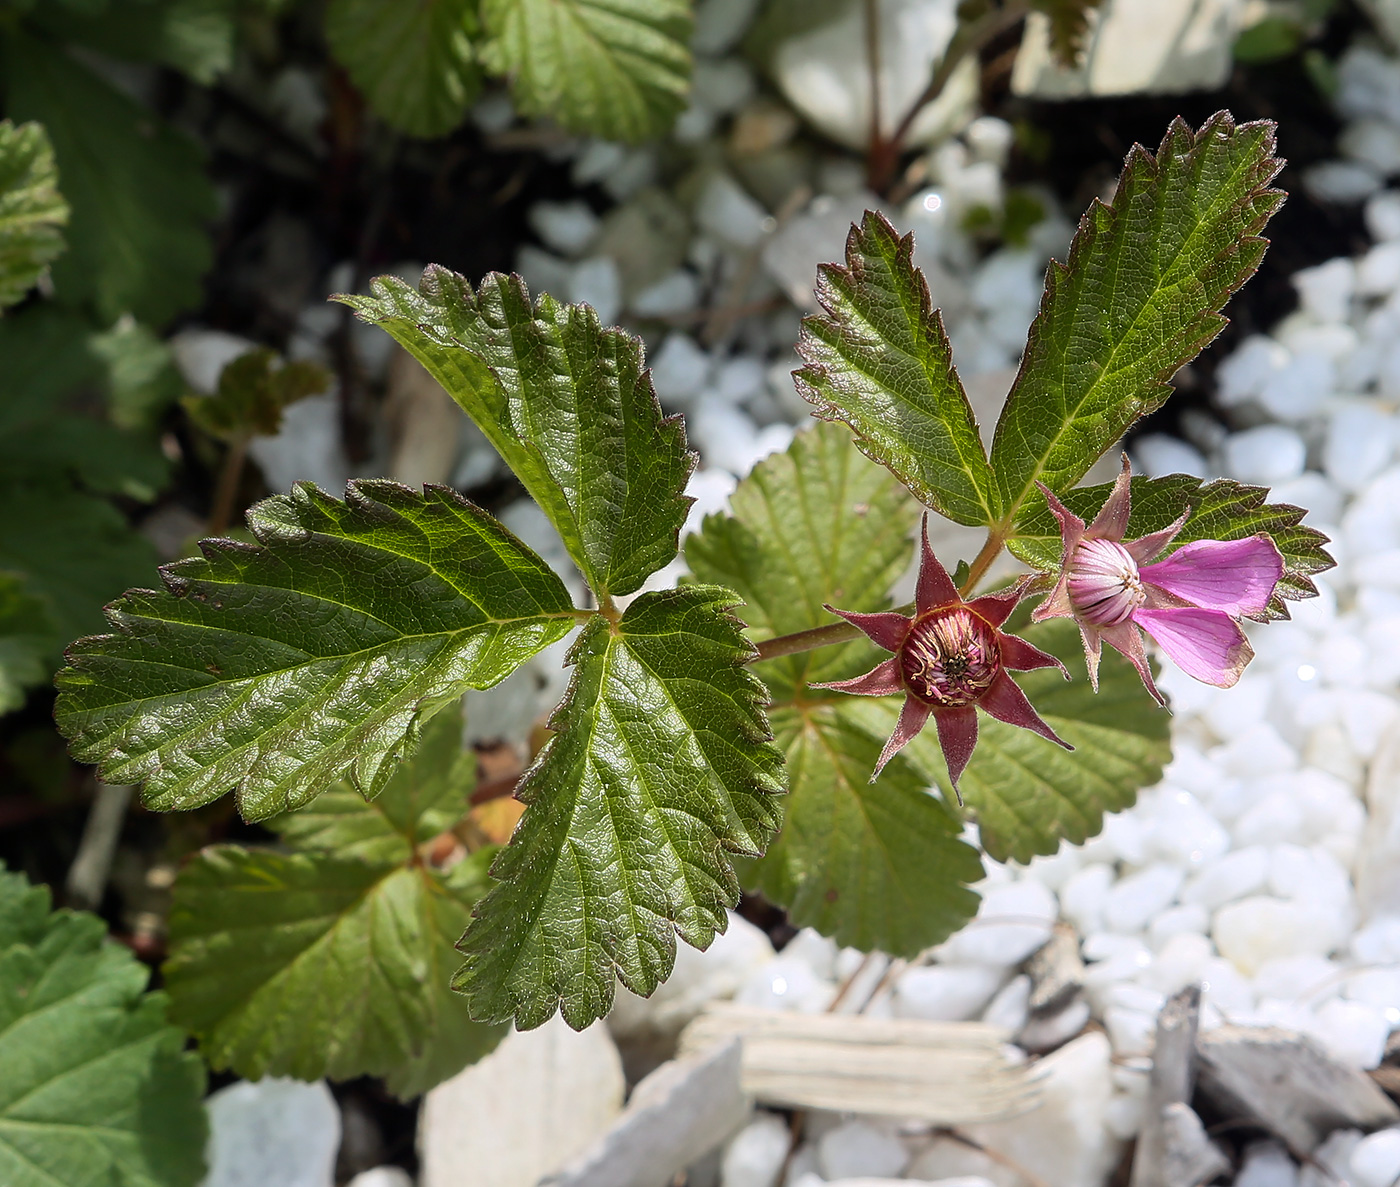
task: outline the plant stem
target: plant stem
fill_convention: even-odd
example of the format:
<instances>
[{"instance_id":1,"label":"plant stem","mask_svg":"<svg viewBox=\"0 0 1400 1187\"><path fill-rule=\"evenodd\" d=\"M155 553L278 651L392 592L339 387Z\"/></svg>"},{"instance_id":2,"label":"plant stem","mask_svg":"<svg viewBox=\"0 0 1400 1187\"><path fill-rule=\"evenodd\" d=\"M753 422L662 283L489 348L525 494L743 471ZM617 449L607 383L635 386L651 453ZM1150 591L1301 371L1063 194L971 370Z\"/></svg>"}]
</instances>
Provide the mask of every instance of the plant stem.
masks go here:
<instances>
[{"instance_id":1,"label":"plant stem","mask_svg":"<svg viewBox=\"0 0 1400 1187\"><path fill-rule=\"evenodd\" d=\"M868 181L877 193L886 193L893 181L905 140L922 110L940 96L957 69L966 58L978 54L993 40L1025 17L1029 10L1029 0L1005 0L1004 4L994 7L969 24L959 26L933 73L927 86L910 107L887 141L879 140L880 153L876 152L877 142L873 139L870 152Z\"/></svg>"},{"instance_id":2,"label":"plant stem","mask_svg":"<svg viewBox=\"0 0 1400 1187\"><path fill-rule=\"evenodd\" d=\"M234 511L234 503L246 460L249 437L245 434L235 438L230 442L219 476L208 525L210 535L218 535L227 529Z\"/></svg>"},{"instance_id":3,"label":"plant stem","mask_svg":"<svg viewBox=\"0 0 1400 1187\"><path fill-rule=\"evenodd\" d=\"M974 589L992 563L1000 553L1006 541L1005 529L997 526L990 530L982 548L970 566L967 578L959 590L959 595L965 599Z\"/></svg>"},{"instance_id":4,"label":"plant stem","mask_svg":"<svg viewBox=\"0 0 1400 1187\"><path fill-rule=\"evenodd\" d=\"M867 172L871 177L884 168L883 160L889 147L883 136L880 90L881 75L880 36L880 0L864 0L864 27L869 85L870 121Z\"/></svg>"}]
</instances>

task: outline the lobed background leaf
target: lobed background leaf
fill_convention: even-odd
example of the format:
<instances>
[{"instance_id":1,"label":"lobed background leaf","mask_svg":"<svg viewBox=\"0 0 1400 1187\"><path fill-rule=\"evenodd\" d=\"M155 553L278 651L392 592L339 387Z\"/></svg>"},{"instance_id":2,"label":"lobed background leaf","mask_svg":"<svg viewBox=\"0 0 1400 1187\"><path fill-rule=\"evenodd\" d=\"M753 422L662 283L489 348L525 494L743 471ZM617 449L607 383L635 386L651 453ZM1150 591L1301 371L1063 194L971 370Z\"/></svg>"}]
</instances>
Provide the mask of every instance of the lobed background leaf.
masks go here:
<instances>
[{"instance_id":1,"label":"lobed background leaf","mask_svg":"<svg viewBox=\"0 0 1400 1187\"><path fill-rule=\"evenodd\" d=\"M0 121L0 310L21 300L66 245L61 230L68 220L69 210L58 188L58 178L51 144L43 128L34 122L16 127L9 119Z\"/></svg>"},{"instance_id":2,"label":"lobed background leaf","mask_svg":"<svg viewBox=\"0 0 1400 1187\"><path fill-rule=\"evenodd\" d=\"M144 802L159 810L195 807L234 789L244 817L259 820L299 806L344 774L368 796L380 791L399 757L413 748L419 723L469 687L488 688L573 627L576 617L564 585L542 560L492 518L446 487L428 487L421 495L388 480L360 480L350 485L343 503L304 483L251 509L248 519L259 545L205 540L203 557L163 567L164 591L131 590L107 611L117 633L80 640L68 650L69 666L60 673L56 719L80 761L96 761L106 782L145 782Z\"/></svg>"},{"instance_id":3,"label":"lobed background leaf","mask_svg":"<svg viewBox=\"0 0 1400 1187\"><path fill-rule=\"evenodd\" d=\"M780 762L762 707L767 691L744 665L752 650L729 613L734 594L712 586L639 595L614 626L600 615L586 627L569 655L576 672L550 727L557 731L522 780L516 796L528 805L514 836L490 872L501 881L477 907L474 920L459 946L467 958L453 985L467 996L474 1017L534 1028L558 1011L579 1030L609 1011L616 979L644 997L671 973L677 935L702 950L727 926L726 908L737 903L739 888L729 855L760 855L779 822L775 796L784 789Z\"/></svg>"},{"instance_id":4,"label":"lobed background leaf","mask_svg":"<svg viewBox=\"0 0 1400 1187\"><path fill-rule=\"evenodd\" d=\"M995 431L991 453L1003 517L1013 518L1040 480L1058 494L1071 488L1136 419L1160 406L1170 393L1169 377L1204 348L1226 324L1220 312L1229 297L1254 273L1268 244L1258 233L1284 200L1282 192L1267 187L1283 163L1274 156L1274 125L1264 121L1236 126L1229 113L1221 111L1194 133L1180 118L1172 123L1155 157L1137 144L1129 154L1111 205L1095 201L1082 218L1065 264L1051 261L1044 294L1019 371Z\"/></svg>"},{"instance_id":5,"label":"lobed background leaf","mask_svg":"<svg viewBox=\"0 0 1400 1187\"><path fill-rule=\"evenodd\" d=\"M638 141L664 133L685 105L692 63L688 45L692 27L691 4L684 0L483 0L481 14L487 37L480 54L491 72L510 75L516 106L525 114L551 117L567 129L609 140Z\"/></svg>"},{"instance_id":6,"label":"lobed background leaf","mask_svg":"<svg viewBox=\"0 0 1400 1187\"><path fill-rule=\"evenodd\" d=\"M672 561L691 500L683 493L696 458L687 451L681 419L663 417L645 368L640 340L616 329L603 327L591 307L561 304L546 294L533 304L520 277L490 274L477 292L463 276L430 266L417 290L394 276L376 279L372 297L341 296L365 321L381 325L429 370L482 430L553 523L570 554L600 599L635 592L648 575Z\"/></svg>"},{"instance_id":7,"label":"lobed background leaf","mask_svg":"<svg viewBox=\"0 0 1400 1187\"><path fill-rule=\"evenodd\" d=\"M55 1184L121 1183L124 1187L193 1187L203 1179L207 1125L202 1104L206 1077L199 1057L184 1051L184 1035L165 1021L165 995L144 992L149 974L127 948L106 942L106 927L94 914L50 911L49 892L0 867L0 1078L0 1181L11 1187L51 1187Z\"/></svg>"}]
</instances>

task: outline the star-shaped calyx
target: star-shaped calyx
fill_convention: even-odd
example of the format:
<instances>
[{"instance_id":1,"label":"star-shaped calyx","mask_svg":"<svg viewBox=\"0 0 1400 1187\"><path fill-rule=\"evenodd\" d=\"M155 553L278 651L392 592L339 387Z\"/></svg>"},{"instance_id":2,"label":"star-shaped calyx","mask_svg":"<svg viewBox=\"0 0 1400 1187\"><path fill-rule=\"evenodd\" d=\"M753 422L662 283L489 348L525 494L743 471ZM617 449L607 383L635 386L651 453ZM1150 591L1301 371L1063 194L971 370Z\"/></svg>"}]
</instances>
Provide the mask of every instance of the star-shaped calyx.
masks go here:
<instances>
[{"instance_id":1,"label":"star-shaped calyx","mask_svg":"<svg viewBox=\"0 0 1400 1187\"><path fill-rule=\"evenodd\" d=\"M859 695L879 696L904 693L906 697L900 717L878 760L872 780L933 716L954 792L978 739L978 706L999 720L1031 730L1067 749L1072 749L1040 717L1008 672L1063 665L1058 659L999 629L1027 591L1027 583L965 602L929 544L926 514L921 531L922 549L913 616L897 612L859 613L824 607L856 626L879 646L895 654L865 674L850 680L813 685Z\"/></svg>"}]
</instances>

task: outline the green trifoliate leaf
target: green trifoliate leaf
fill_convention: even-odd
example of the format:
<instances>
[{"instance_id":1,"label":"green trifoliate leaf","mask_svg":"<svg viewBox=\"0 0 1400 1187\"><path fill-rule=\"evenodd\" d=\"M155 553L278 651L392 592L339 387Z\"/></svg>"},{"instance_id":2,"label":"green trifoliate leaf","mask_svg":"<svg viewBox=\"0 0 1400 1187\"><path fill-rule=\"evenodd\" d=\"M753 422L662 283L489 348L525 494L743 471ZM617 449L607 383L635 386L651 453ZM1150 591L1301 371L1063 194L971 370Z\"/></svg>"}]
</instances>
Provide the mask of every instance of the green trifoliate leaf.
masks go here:
<instances>
[{"instance_id":1,"label":"green trifoliate leaf","mask_svg":"<svg viewBox=\"0 0 1400 1187\"><path fill-rule=\"evenodd\" d=\"M459 945L468 960L454 981L477 1017L537 1027L560 1009L569 1025L579 1029L608 1013L616 979L645 996L671 973L677 935L703 949L727 923L725 908L737 902L739 887L728 855L760 855L778 822L782 756L772 745L762 706L767 691L744 665L752 650L727 612L735 599L727 589L694 587L638 596L615 626L600 616L588 625L569 655L576 672L551 725L556 732L516 792L528 806L511 843L491 871L501 882L477 907L476 918Z\"/></svg>"},{"instance_id":2,"label":"green trifoliate leaf","mask_svg":"<svg viewBox=\"0 0 1400 1187\"><path fill-rule=\"evenodd\" d=\"M65 247L61 229L68 221L69 209L60 192L52 148L43 128L33 122L16 127L8 120L0 121L0 310L21 300Z\"/></svg>"},{"instance_id":3,"label":"green trifoliate leaf","mask_svg":"<svg viewBox=\"0 0 1400 1187\"><path fill-rule=\"evenodd\" d=\"M326 37L332 51L378 115L393 126L413 136L434 137L446 135L460 123L480 88L481 72L475 60L472 39L478 29L475 0L428 0L409 4L399 0L332 0L326 11Z\"/></svg>"},{"instance_id":4,"label":"green trifoliate leaf","mask_svg":"<svg viewBox=\"0 0 1400 1187\"><path fill-rule=\"evenodd\" d=\"M52 140L64 194L71 207L67 252L53 264L54 297L64 305L90 307L105 325L127 313L155 326L201 299L200 281L213 256L206 225L216 212L215 192L203 173L199 148L50 42L16 33L8 38L6 56L7 112L15 118L41 120Z\"/></svg>"},{"instance_id":5,"label":"green trifoliate leaf","mask_svg":"<svg viewBox=\"0 0 1400 1187\"><path fill-rule=\"evenodd\" d=\"M672 561L691 500L682 494L694 463L679 418L663 419L644 364L640 341L618 330L603 328L591 307L561 304L546 294L533 304L520 277L491 274L476 293L464 276L430 266L418 290L391 276L374 281L374 297L342 297L364 320L381 325L423 364L475 421L554 524L570 554L599 598L635 592L648 575Z\"/></svg>"},{"instance_id":6,"label":"green trifoliate leaf","mask_svg":"<svg viewBox=\"0 0 1400 1187\"><path fill-rule=\"evenodd\" d=\"M370 797L382 789L399 756L412 749L420 721L470 688L488 688L573 627L576 618L563 583L538 557L496 521L448 488L429 487L421 495L393 482L360 480L341 503L306 483L257 505L247 516L259 546L206 540L203 557L163 567L165 591L133 590L107 610L118 633L82 640L69 649L70 666L60 673L56 717L79 760L99 762L102 779L117 783L145 782L145 803L159 810L195 807L234 789L245 818L261 819L301 806L343 774Z\"/></svg>"},{"instance_id":7,"label":"green trifoliate leaf","mask_svg":"<svg viewBox=\"0 0 1400 1187\"><path fill-rule=\"evenodd\" d=\"M471 905L485 888L484 853L444 874L429 867L355 860L323 853L287 854L221 846L204 850L176 879L170 923L172 955L164 967L172 1019L195 1034L212 1066L255 1078L270 1074L301 1078L383 1076L394 1093L405 1098L425 1091L489 1051L502 1038L503 1028L472 1023L465 1004L448 986L457 959L452 945L468 922Z\"/></svg>"},{"instance_id":8,"label":"green trifoliate leaf","mask_svg":"<svg viewBox=\"0 0 1400 1187\"><path fill-rule=\"evenodd\" d=\"M927 789L929 781L914 764L896 755L874 783L869 781L884 742L846 713L850 697L831 704L810 700L773 710L774 733L786 756L791 789L783 826L767 855L744 870L744 882L784 908L794 926L810 926L842 945L910 957L950 936L976 914L978 897L967 885L981 879L984 872L976 850L959 839L961 821Z\"/></svg>"},{"instance_id":9,"label":"green trifoliate leaf","mask_svg":"<svg viewBox=\"0 0 1400 1187\"><path fill-rule=\"evenodd\" d=\"M905 488L886 471L851 448L849 434L841 426L819 423L798 434L788 450L759 462L730 498L731 514L708 515L701 531L687 537L684 557L698 580L733 588L745 602L740 612L755 641L831 625L836 619L822 607L825 602L862 612L889 608L888 590L909 564L918 510ZM760 671L777 703L789 702L805 683L849 678L873 666L878 650L863 639L765 662Z\"/></svg>"},{"instance_id":10,"label":"green trifoliate leaf","mask_svg":"<svg viewBox=\"0 0 1400 1187\"><path fill-rule=\"evenodd\" d=\"M1283 557L1285 570L1266 613L1271 618L1288 618L1284 599L1301 600L1318 594L1310 576L1332 567L1335 562L1325 550L1328 539L1321 531L1300 524L1307 510L1287 504L1268 503L1269 489L1222 479L1206 482L1191 476L1178 474L1157 478L1133 478L1131 485L1131 514L1125 538L1132 539L1167 527L1189 508L1190 514L1166 555L1182 545L1199 540L1237 540L1264 533L1272 539ZM1062 536L1044 498L1038 498L1024 508L1009 548L1023 562L1047 572L1059 569ZM1067 507L1090 523L1112 489L1112 483L1067 491L1062 500Z\"/></svg>"},{"instance_id":11,"label":"green trifoliate leaf","mask_svg":"<svg viewBox=\"0 0 1400 1187\"><path fill-rule=\"evenodd\" d=\"M482 17L489 39L482 48L483 61L491 72L510 75L516 104L525 114L551 117L570 130L613 140L637 141L663 133L684 107L690 76L691 5L685 0L483 0Z\"/></svg>"},{"instance_id":12,"label":"green trifoliate leaf","mask_svg":"<svg viewBox=\"0 0 1400 1187\"><path fill-rule=\"evenodd\" d=\"M324 367L308 360L297 360L278 365L276 352L259 347L226 364L220 374L216 392L211 397L187 396L181 402L191 420L206 432L226 440L256 435L271 436L279 432L284 408L299 400L325 391L332 379Z\"/></svg>"},{"instance_id":13,"label":"green trifoliate leaf","mask_svg":"<svg viewBox=\"0 0 1400 1187\"><path fill-rule=\"evenodd\" d=\"M1179 119L1173 123L1154 158L1139 145L1130 152L1111 207L1096 200L1081 221L1066 264L1051 263L1040 311L1032 326L1021 368L996 428L991 455L1004 517L1013 518L1040 480L1059 495L1072 487L1136 419L1160 406L1170 393L1169 377L1207 345L1226 324L1220 312L1230 295L1254 273L1268 243L1258 233L1283 200L1283 193L1267 187L1282 164L1274 155L1273 124L1260 122L1235 126L1228 112L1220 112L1195 133Z\"/></svg>"},{"instance_id":14,"label":"green trifoliate leaf","mask_svg":"<svg viewBox=\"0 0 1400 1187\"><path fill-rule=\"evenodd\" d=\"M1157 783L1170 756L1170 717L1152 701L1132 667L1112 650L1104 648L1097 694L1088 683L1079 631L1067 619L1022 628L1023 609L1006 629L1065 661L1073 680L1067 683L1055 668L1016 674L1014 678L1050 727L1076 748L1072 753L1051 745L1030 732L979 714L979 741L959 784L964 800L979 824L982 846L995 860L1029 861L1033 856L1054 854L1063 839L1078 844L1101 831L1104 813L1131 807L1139 789ZM880 737L888 736L898 715L902 698L850 698L842 710ZM947 787L946 770L931 724L901 752L919 767L926 780Z\"/></svg>"},{"instance_id":15,"label":"green trifoliate leaf","mask_svg":"<svg viewBox=\"0 0 1400 1187\"><path fill-rule=\"evenodd\" d=\"M399 766L375 800L369 802L347 782L336 783L303 808L268 822L293 847L306 852L321 852L344 858L389 864L410 862L417 847L449 829L466 812L467 798L474 783L475 761L473 753L462 746L463 716L460 701L431 718L423 728L421 740L413 758Z\"/></svg>"},{"instance_id":16,"label":"green trifoliate leaf","mask_svg":"<svg viewBox=\"0 0 1400 1187\"><path fill-rule=\"evenodd\" d=\"M846 246L846 266L822 265L816 292L826 314L805 318L798 350L806 365L794 374L799 392L817 407L817 416L847 422L865 454L889 468L924 503L963 524L992 524L998 517L996 492L973 412L954 368L949 343L921 272L912 265L913 236L900 237L883 215L868 211L860 227L853 227Z\"/></svg>"},{"instance_id":17,"label":"green trifoliate leaf","mask_svg":"<svg viewBox=\"0 0 1400 1187\"><path fill-rule=\"evenodd\" d=\"M165 995L144 992L149 973L124 946L105 942L105 925L94 915L64 911L50 913L48 891L0 868L0 1068L0 1181L8 1187L54 1187L59 1184L120 1184L124 1187L193 1187L203 1179L206 1124L202 1102L206 1078L199 1058L183 1051L184 1035L165 1021Z\"/></svg>"}]
</instances>

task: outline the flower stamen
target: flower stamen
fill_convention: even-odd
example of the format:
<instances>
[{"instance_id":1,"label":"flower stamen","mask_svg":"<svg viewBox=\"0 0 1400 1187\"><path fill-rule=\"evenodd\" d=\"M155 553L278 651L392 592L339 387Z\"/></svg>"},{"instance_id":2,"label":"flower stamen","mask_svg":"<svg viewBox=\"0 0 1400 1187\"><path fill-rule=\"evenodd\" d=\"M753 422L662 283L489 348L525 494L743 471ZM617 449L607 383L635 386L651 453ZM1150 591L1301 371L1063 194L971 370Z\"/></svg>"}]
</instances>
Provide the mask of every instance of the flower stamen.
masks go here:
<instances>
[{"instance_id":1,"label":"flower stamen","mask_svg":"<svg viewBox=\"0 0 1400 1187\"><path fill-rule=\"evenodd\" d=\"M901 669L906 686L912 694L932 706L960 706L976 702L990 687L1001 669L1001 659L994 628L978 615L962 607L936 609L916 620L900 653Z\"/></svg>"}]
</instances>

